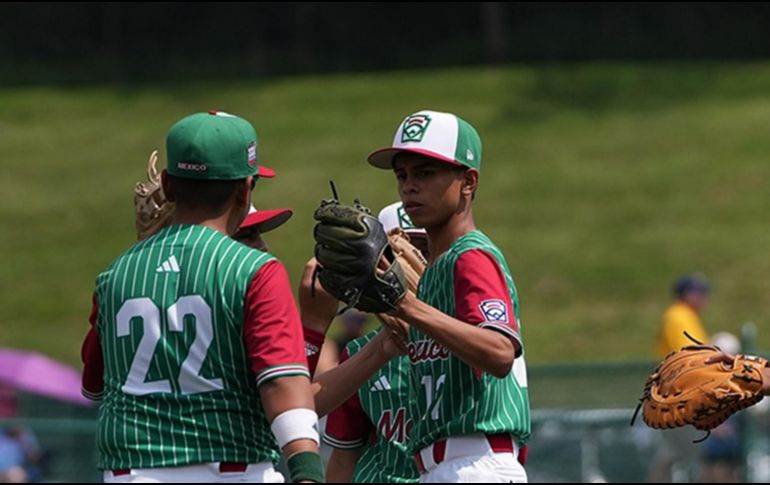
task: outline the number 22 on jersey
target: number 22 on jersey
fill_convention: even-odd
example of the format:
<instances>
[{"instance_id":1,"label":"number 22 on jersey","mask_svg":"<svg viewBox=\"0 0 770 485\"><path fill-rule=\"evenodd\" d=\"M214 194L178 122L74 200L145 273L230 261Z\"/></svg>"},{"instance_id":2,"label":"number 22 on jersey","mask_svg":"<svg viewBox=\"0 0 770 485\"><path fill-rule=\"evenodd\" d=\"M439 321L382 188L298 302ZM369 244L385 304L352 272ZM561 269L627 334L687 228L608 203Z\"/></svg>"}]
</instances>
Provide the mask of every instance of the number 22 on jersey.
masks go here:
<instances>
[{"instance_id":1,"label":"number 22 on jersey","mask_svg":"<svg viewBox=\"0 0 770 485\"><path fill-rule=\"evenodd\" d=\"M154 393L172 393L172 386L168 379L146 381L150 365L157 349L165 346L157 346L161 339L161 310L150 298L131 298L122 304L116 318L118 338L130 336L131 321L139 317L142 321L143 334L136 351L125 383L121 388L124 393L135 395L144 395ZM203 363L214 338L213 320L211 308L201 295L188 295L178 299L166 312L169 332L184 332L184 317L192 316L195 323L195 338L182 364L178 379L179 388L183 394L193 394L224 389L223 382L220 378L208 379L199 375Z\"/></svg>"}]
</instances>

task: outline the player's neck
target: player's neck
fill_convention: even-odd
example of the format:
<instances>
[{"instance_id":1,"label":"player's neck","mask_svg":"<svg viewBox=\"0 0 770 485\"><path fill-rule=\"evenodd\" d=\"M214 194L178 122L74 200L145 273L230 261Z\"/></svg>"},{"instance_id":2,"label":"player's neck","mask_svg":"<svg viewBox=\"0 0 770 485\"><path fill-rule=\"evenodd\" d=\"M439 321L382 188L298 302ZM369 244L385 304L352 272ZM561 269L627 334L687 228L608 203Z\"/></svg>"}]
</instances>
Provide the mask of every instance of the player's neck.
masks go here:
<instances>
[{"instance_id":1,"label":"player's neck","mask_svg":"<svg viewBox=\"0 0 770 485\"><path fill-rule=\"evenodd\" d=\"M226 235L229 235L228 230L229 211L219 215L204 214L198 211L188 210L177 208L170 224L177 224L200 225L216 230Z\"/></svg>"},{"instance_id":2,"label":"player's neck","mask_svg":"<svg viewBox=\"0 0 770 485\"><path fill-rule=\"evenodd\" d=\"M471 208L460 213L454 215L447 220L444 224L426 229L428 239L430 259L428 264L431 264L447 251L456 240L466 234L475 230L476 228Z\"/></svg>"}]
</instances>

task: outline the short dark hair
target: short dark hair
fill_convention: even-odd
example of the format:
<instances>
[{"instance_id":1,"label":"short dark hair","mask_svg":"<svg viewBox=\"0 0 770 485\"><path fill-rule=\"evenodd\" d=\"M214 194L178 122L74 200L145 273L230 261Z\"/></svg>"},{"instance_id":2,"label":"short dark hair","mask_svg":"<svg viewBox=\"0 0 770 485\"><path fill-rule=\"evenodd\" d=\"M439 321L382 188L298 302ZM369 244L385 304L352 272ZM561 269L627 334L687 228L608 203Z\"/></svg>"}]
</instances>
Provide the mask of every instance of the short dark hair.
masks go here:
<instances>
[{"instance_id":1,"label":"short dark hair","mask_svg":"<svg viewBox=\"0 0 770 485\"><path fill-rule=\"evenodd\" d=\"M228 180L217 180L195 179L182 178L168 175L169 184L177 204L185 207L213 211L218 211L222 209L235 192L238 186L243 183L244 179Z\"/></svg>"},{"instance_id":2,"label":"short dark hair","mask_svg":"<svg viewBox=\"0 0 770 485\"><path fill-rule=\"evenodd\" d=\"M692 293L698 293L706 295L710 293L710 285L704 276L699 273L692 273L681 276L674 284L672 291L676 298L683 298Z\"/></svg>"}]
</instances>

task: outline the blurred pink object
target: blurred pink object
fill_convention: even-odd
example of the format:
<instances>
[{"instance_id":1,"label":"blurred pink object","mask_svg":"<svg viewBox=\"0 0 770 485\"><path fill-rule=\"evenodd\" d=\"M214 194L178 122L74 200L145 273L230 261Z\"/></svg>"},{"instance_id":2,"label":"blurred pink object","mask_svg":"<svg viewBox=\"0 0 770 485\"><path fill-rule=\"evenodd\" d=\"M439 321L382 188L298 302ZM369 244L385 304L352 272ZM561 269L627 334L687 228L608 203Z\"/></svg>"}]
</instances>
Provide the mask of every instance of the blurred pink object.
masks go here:
<instances>
[{"instance_id":1,"label":"blurred pink object","mask_svg":"<svg viewBox=\"0 0 770 485\"><path fill-rule=\"evenodd\" d=\"M81 379L80 372L69 366L39 353L5 348L0 348L0 386L6 386L16 390L35 394L63 401L87 406L93 404L81 395ZM5 412L11 410L15 403L0 398L0 411ZM4 393L0 393L1 398Z\"/></svg>"}]
</instances>

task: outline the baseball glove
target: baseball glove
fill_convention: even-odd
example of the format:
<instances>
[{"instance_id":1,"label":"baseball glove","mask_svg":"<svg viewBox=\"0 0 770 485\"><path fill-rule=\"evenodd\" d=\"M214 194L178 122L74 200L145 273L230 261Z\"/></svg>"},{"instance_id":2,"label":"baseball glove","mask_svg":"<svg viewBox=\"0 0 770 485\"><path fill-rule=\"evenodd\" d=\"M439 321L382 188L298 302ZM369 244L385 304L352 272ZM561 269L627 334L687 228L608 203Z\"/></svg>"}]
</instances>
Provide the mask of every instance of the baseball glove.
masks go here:
<instances>
[{"instance_id":1,"label":"baseball glove","mask_svg":"<svg viewBox=\"0 0 770 485\"><path fill-rule=\"evenodd\" d=\"M412 245L408 235L399 228L395 228L388 234L389 244L394 256L403 270L408 287L408 291L416 293L420 278L425 269L427 262L421 252ZM398 317L385 313L378 313L377 317L391 333L396 344L402 351L407 351L409 324Z\"/></svg>"},{"instance_id":2,"label":"baseball glove","mask_svg":"<svg viewBox=\"0 0 770 485\"><path fill-rule=\"evenodd\" d=\"M352 307L371 313L384 313L394 310L407 291L406 278L399 262L394 256L382 224L357 199L352 206L342 205L336 199L323 201L313 215L318 222L314 228L315 256L319 264L317 276L323 288L333 296L347 305L345 309Z\"/></svg>"},{"instance_id":3,"label":"baseball glove","mask_svg":"<svg viewBox=\"0 0 770 485\"><path fill-rule=\"evenodd\" d=\"M168 201L163 191L159 174L156 167L157 159L157 151L153 151L150 155L147 168L147 180L136 184L134 190L134 201L137 236L139 241L143 240L153 235L168 224L174 211L175 204Z\"/></svg>"},{"instance_id":4,"label":"baseball glove","mask_svg":"<svg viewBox=\"0 0 770 485\"><path fill-rule=\"evenodd\" d=\"M755 404L762 399L763 368L768 364L767 360L759 357L737 355L730 364L720 360L713 363L705 362L713 357L717 359L724 354L717 346L693 345L669 353L646 380L644 391L634 417L641 407L644 421L648 426L659 429L681 427L689 424L700 430L709 431L722 423L730 416L740 410Z\"/></svg>"}]
</instances>

